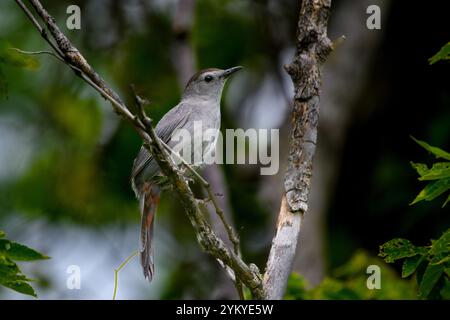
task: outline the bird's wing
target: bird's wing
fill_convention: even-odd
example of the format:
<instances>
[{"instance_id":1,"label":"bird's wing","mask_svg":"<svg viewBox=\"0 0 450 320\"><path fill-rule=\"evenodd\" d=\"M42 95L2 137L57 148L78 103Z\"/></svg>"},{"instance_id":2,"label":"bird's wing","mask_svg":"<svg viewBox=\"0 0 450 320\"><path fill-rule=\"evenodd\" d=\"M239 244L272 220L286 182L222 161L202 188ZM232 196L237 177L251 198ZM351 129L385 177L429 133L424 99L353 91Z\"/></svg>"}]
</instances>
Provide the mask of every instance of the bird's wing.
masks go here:
<instances>
[{"instance_id":1,"label":"bird's wing","mask_svg":"<svg viewBox=\"0 0 450 320\"><path fill-rule=\"evenodd\" d=\"M183 103L180 103L163 116L156 126L155 131L157 135L160 139L166 143L169 143L172 133L177 129L183 127L188 120L189 116L189 111ZM154 160L153 157L147 150L144 146L142 146L133 164L131 176L132 182L138 174L148 165L154 162L155 168L155 174L158 169L157 165Z\"/></svg>"}]
</instances>

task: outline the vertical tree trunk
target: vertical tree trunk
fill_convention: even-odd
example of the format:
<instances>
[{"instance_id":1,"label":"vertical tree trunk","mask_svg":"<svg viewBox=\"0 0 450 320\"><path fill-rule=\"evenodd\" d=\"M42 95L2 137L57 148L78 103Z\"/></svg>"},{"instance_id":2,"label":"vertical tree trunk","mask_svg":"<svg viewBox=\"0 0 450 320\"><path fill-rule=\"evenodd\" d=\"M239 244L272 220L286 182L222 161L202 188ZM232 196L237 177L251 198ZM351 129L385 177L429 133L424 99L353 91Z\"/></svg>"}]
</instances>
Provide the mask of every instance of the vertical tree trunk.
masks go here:
<instances>
[{"instance_id":1,"label":"vertical tree trunk","mask_svg":"<svg viewBox=\"0 0 450 320\"><path fill-rule=\"evenodd\" d=\"M302 245L298 247L293 269L302 274L311 286L317 286L324 277L326 265L325 257L326 245L326 213L329 207L329 203L335 190L341 159L342 148L345 144L348 126L353 120L354 110L362 106L356 103L367 83L369 70L377 52L377 48L384 34L383 30L370 30L364 27L365 19L369 16L365 14L368 5L377 4L381 9L382 17L386 17L391 0L344 0L333 6L333 18L329 28L333 30L333 37L345 35L346 39L333 53L329 63L323 67L323 81L321 98L319 139L314 162L314 172L312 183L311 196L309 202L309 213L303 221L302 232L299 240Z\"/></svg>"},{"instance_id":2,"label":"vertical tree trunk","mask_svg":"<svg viewBox=\"0 0 450 320\"><path fill-rule=\"evenodd\" d=\"M321 82L321 76L320 67L332 49L332 45L327 36L327 25L332 0L302 0L298 24L296 53L292 63L285 67L292 79L295 92L293 108L291 114L291 123L290 146L287 170L284 181L285 193L282 198L276 234L273 240L264 278L265 295L266 299L282 299L287 285L287 281L292 269L303 216L308 210L308 202L311 183L313 158L316 150L317 132L319 117L319 90Z\"/></svg>"}]
</instances>

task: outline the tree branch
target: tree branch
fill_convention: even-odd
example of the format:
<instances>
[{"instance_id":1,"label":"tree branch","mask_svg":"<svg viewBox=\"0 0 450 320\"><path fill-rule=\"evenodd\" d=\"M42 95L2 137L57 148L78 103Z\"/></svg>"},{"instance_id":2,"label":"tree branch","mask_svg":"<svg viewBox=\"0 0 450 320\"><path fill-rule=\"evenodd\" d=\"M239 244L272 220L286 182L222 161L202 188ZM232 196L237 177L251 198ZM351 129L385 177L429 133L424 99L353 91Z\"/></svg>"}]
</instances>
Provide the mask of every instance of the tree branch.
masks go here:
<instances>
[{"instance_id":1,"label":"tree branch","mask_svg":"<svg viewBox=\"0 0 450 320\"><path fill-rule=\"evenodd\" d=\"M167 176L179 198L196 233L199 244L209 254L233 270L235 277L249 288L255 299L262 299L264 295L261 276L255 265L248 265L236 254L228 249L221 239L217 237L200 208L188 184L179 169L165 151L162 141L157 137L150 120L145 114L143 107L143 101L136 97L136 101L139 109L137 115L133 115L119 97L96 72L88 63L78 50L62 32L56 24L54 18L49 14L38 0L29 0L37 13L44 22L54 40L56 45L50 40L45 31L24 4L19 0L15 0L43 37L55 51L75 73L95 89L112 104L114 111L130 123L144 140L144 144L154 156L163 174Z\"/></svg>"},{"instance_id":2,"label":"tree branch","mask_svg":"<svg viewBox=\"0 0 450 320\"><path fill-rule=\"evenodd\" d=\"M265 299L282 299L293 264L303 215L308 211L308 201L311 182L313 158L316 150L317 130L319 115L319 90L321 82L321 74L320 67L332 49L332 45L327 36L327 24L330 11L331 0L303 0L298 23L296 53L292 63L284 67L292 78L295 92L293 108L291 114L291 122L290 147L287 170L284 181L285 193L282 198L276 234L273 240L264 277Z\"/></svg>"}]
</instances>

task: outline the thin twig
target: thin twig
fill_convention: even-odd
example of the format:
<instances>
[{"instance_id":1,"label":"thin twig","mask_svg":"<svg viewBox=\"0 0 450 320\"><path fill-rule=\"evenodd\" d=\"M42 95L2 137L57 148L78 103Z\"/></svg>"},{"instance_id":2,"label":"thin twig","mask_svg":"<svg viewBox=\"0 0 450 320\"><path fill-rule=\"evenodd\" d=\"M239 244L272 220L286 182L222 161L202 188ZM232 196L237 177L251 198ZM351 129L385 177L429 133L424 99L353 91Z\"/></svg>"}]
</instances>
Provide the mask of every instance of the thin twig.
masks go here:
<instances>
[{"instance_id":1,"label":"thin twig","mask_svg":"<svg viewBox=\"0 0 450 320\"><path fill-rule=\"evenodd\" d=\"M16 0L16 2L21 8L25 13L32 23L37 29L46 42L50 43L49 44L61 58L64 58L64 55L60 49L51 41L46 32L44 28L40 26L39 22L34 18L34 16L29 10L23 3L21 0Z\"/></svg>"},{"instance_id":2,"label":"thin twig","mask_svg":"<svg viewBox=\"0 0 450 320\"><path fill-rule=\"evenodd\" d=\"M116 297L118 286L118 274L121 270L121 269L125 267L128 262L138 254L138 251L134 251L130 256L128 256L126 260L116 269L114 269L114 288L112 301L116 299Z\"/></svg>"},{"instance_id":3,"label":"thin twig","mask_svg":"<svg viewBox=\"0 0 450 320\"><path fill-rule=\"evenodd\" d=\"M50 51L27 51L16 48L9 48L10 50L14 50L22 54L29 55L38 55L45 54L50 55L56 58L62 62L65 63L65 62L61 57L54 53Z\"/></svg>"}]
</instances>

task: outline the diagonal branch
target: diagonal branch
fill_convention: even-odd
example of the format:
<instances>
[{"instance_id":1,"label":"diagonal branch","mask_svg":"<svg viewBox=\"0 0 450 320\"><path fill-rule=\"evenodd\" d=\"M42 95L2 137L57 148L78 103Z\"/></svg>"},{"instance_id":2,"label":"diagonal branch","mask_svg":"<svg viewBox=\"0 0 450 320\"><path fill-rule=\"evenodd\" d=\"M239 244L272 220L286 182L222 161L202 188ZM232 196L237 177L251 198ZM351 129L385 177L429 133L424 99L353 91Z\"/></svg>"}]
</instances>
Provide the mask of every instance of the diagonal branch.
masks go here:
<instances>
[{"instance_id":1,"label":"diagonal branch","mask_svg":"<svg viewBox=\"0 0 450 320\"><path fill-rule=\"evenodd\" d=\"M292 79L295 92L293 109L291 113L291 122L290 147L287 170L284 181L285 193L282 198L276 234L273 240L264 277L265 297L269 299L282 299L287 286L288 278L291 273L303 216L308 210L308 201L311 182L313 157L315 156L319 110L319 91L321 83L321 65L326 59L332 48L332 44L327 35L327 25L330 12L331 0L303 0L298 21L296 53L293 62L285 67Z\"/></svg>"},{"instance_id":2,"label":"diagonal branch","mask_svg":"<svg viewBox=\"0 0 450 320\"><path fill-rule=\"evenodd\" d=\"M133 115L119 97L96 72L88 63L78 50L62 32L56 24L54 18L49 14L38 0L28 0L44 23L57 45L52 42L45 31L24 4L19 0L15 1L32 22L39 32L55 51L74 72L96 90L111 103L115 111L132 125L142 138L146 147L154 156L162 172L167 176L179 198L196 233L198 241L203 249L209 254L233 270L235 277L249 288L255 299L262 299L264 295L261 276L255 265L248 265L236 254L228 249L220 238L215 234L201 210L189 186L178 167L173 162L162 142L156 135L150 121L143 111L143 101L137 100L141 106L137 115Z\"/></svg>"}]
</instances>

